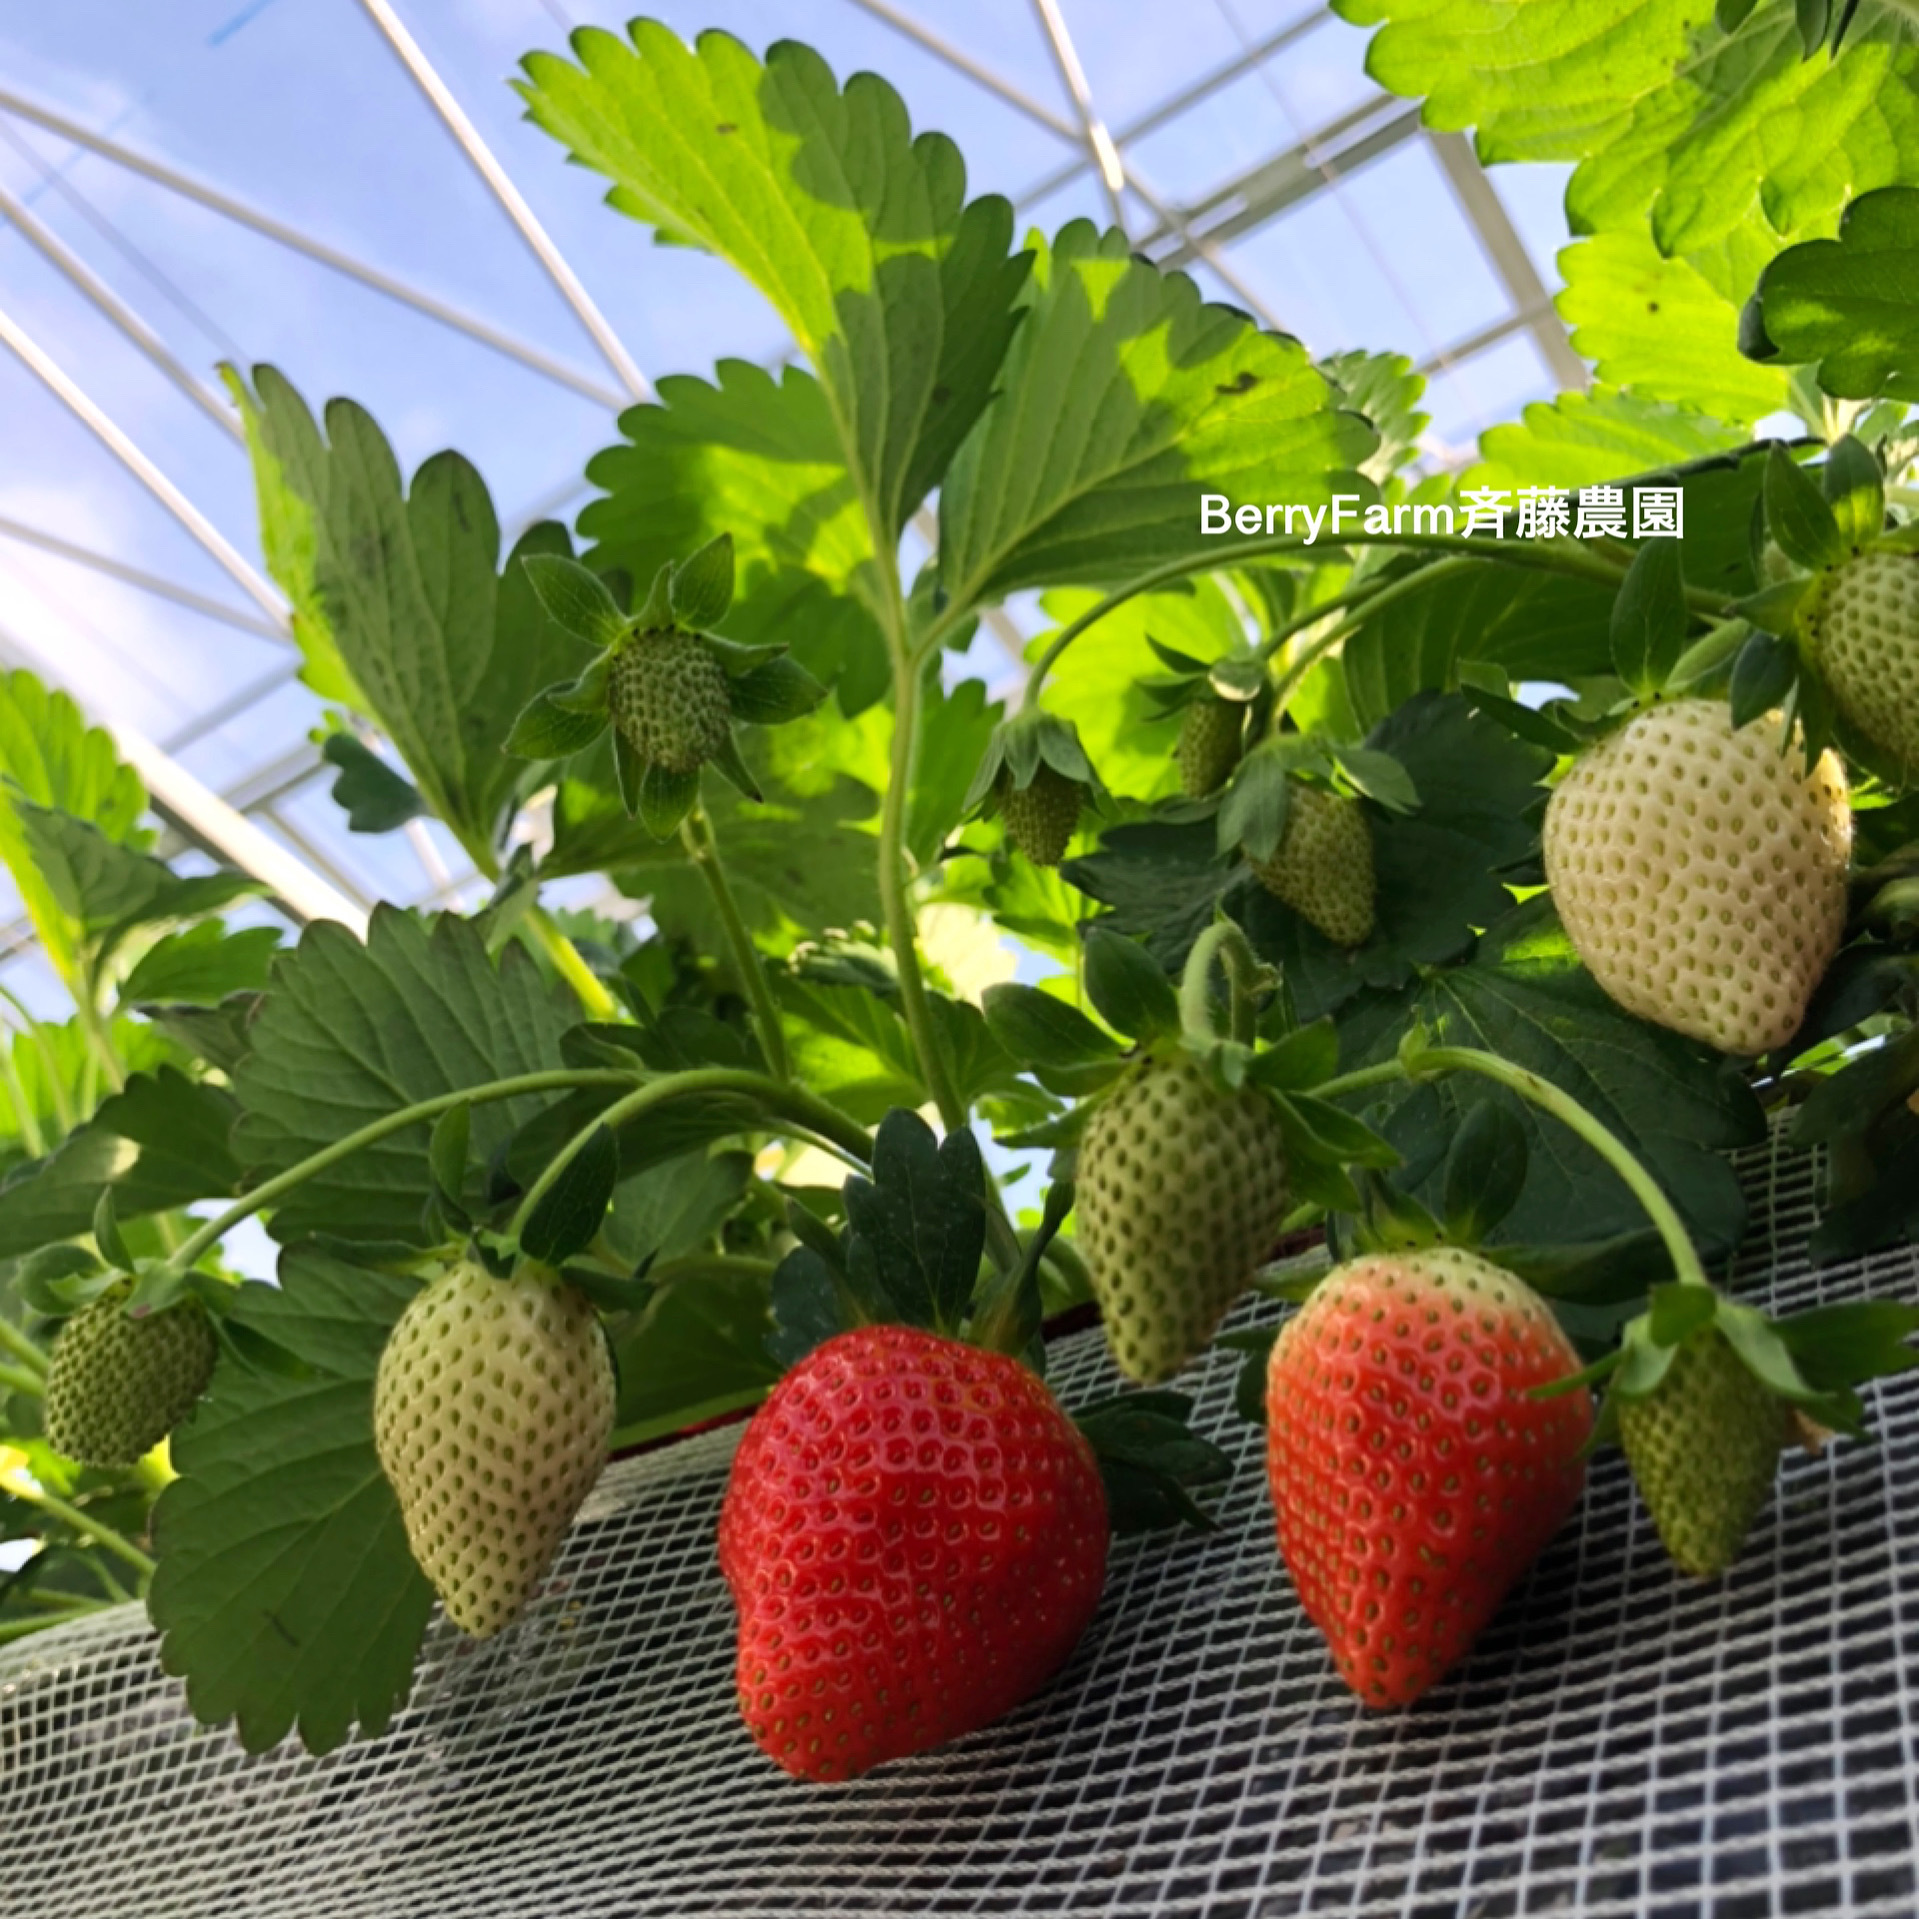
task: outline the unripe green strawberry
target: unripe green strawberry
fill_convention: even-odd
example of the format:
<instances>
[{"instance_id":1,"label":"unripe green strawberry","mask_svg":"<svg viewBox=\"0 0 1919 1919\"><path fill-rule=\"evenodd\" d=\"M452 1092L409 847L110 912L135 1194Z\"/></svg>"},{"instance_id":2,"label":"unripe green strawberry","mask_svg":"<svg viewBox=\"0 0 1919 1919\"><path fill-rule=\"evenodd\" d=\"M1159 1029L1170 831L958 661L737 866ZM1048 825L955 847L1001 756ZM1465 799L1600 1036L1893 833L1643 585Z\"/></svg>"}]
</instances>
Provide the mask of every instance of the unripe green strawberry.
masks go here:
<instances>
[{"instance_id":1,"label":"unripe green strawberry","mask_svg":"<svg viewBox=\"0 0 1919 1919\"><path fill-rule=\"evenodd\" d=\"M1783 751L1777 713L1733 731L1729 708L1721 701L1691 698L1647 709L1579 759L1552 795L1543 829L1544 870L1570 942L1602 988L1626 1010L1737 1055L1754 1055L1785 1043L1795 1029L1843 934L1851 824L1844 773L1830 752L1808 774L1796 746Z\"/></svg>"},{"instance_id":2,"label":"unripe green strawberry","mask_svg":"<svg viewBox=\"0 0 1919 1919\"><path fill-rule=\"evenodd\" d=\"M56 1452L80 1463L101 1468L125 1468L137 1462L184 1419L206 1387L217 1358L217 1341L206 1307L191 1297L141 1319L128 1319L123 1309L134 1284L128 1277L68 1319L51 1351L43 1406L44 1436Z\"/></svg>"},{"instance_id":3,"label":"unripe green strawberry","mask_svg":"<svg viewBox=\"0 0 1919 1919\"><path fill-rule=\"evenodd\" d=\"M1242 703L1224 700L1212 695L1203 695L1186 709L1175 753L1183 792L1194 799L1208 797L1221 787L1240 760L1246 708Z\"/></svg>"},{"instance_id":4,"label":"unripe green strawberry","mask_svg":"<svg viewBox=\"0 0 1919 1919\"><path fill-rule=\"evenodd\" d=\"M1248 861L1261 884L1337 945L1350 948L1363 944L1374 930L1376 893L1371 835L1359 803L1316 787L1294 785L1280 842L1269 859Z\"/></svg>"},{"instance_id":5,"label":"unripe green strawberry","mask_svg":"<svg viewBox=\"0 0 1919 1919\"><path fill-rule=\"evenodd\" d=\"M1121 1370L1142 1383L1166 1379L1201 1351L1277 1240L1288 1205L1287 1168L1280 1119L1269 1101L1250 1089L1227 1095L1213 1088L1196 1062L1143 1060L1096 1110L1080 1147L1077 1178L1078 1232L1113 1354Z\"/></svg>"},{"instance_id":6,"label":"unripe green strawberry","mask_svg":"<svg viewBox=\"0 0 1919 1919\"><path fill-rule=\"evenodd\" d=\"M1083 784L1063 774L1047 762L1041 761L1030 784L1022 788L1015 785L1010 771L1002 770L998 782L998 801L1010 842L1037 865L1052 866L1060 864L1077 824L1084 793Z\"/></svg>"},{"instance_id":7,"label":"unripe green strawberry","mask_svg":"<svg viewBox=\"0 0 1919 1919\"><path fill-rule=\"evenodd\" d=\"M1919 556L1871 550L1840 566L1825 582L1812 620L1816 662L1840 715L1869 743L1890 758L1908 779L1919 769Z\"/></svg>"},{"instance_id":8,"label":"unripe green strawberry","mask_svg":"<svg viewBox=\"0 0 1919 1919\"><path fill-rule=\"evenodd\" d=\"M581 1502L599 1477L615 1413L615 1381L602 1333L591 1305L576 1290L537 1268L524 1267L509 1280L497 1280L474 1260L451 1264L414 1298L392 1330L380 1360L373 1399L378 1456L396 1494L412 1552L456 1623L475 1637L487 1637L516 1619L542 1580Z\"/></svg>"},{"instance_id":9,"label":"unripe green strawberry","mask_svg":"<svg viewBox=\"0 0 1919 1919\"><path fill-rule=\"evenodd\" d=\"M732 717L727 677L718 660L697 636L670 629L634 635L622 642L613 657L607 683L610 715L641 759L673 772L691 772L716 755L726 744Z\"/></svg>"},{"instance_id":10,"label":"unripe green strawberry","mask_svg":"<svg viewBox=\"0 0 1919 1919\"><path fill-rule=\"evenodd\" d=\"M1592 1428L1592 1402L1585 1386L1543 1399L1533 1389L1575 1375L1580 1361L1546 1303L1517 1277L1460 1248L1360 1258L1329 1273L1275 1341L1267 1371L1267 1467L1280 1549L1307 1615L1325 1636L1339 1672L1365 1703L1377 1707L1409 1705L1457 1662L1573 1508L1584 1481L1583 1447Z\"/></svg>"},{"instance_id":11,"label":"unripe green strawberry","mask_svg":"<svg viewBox=\"0 0 1919 1919\"><path fill-rule=\"evenodd\" d=\"M1749 1371L1716 1325L1695 1330L1676 1348L1666 1374L1648 1397L1618 1402L1620 1438L1636 1483L1670 1556L1683 1571L1701 1577L1717 1576L1733 1564L1774 1483L1780 1453L1788 1438L1788 1409Z\"/></svg>"}]
</instances>

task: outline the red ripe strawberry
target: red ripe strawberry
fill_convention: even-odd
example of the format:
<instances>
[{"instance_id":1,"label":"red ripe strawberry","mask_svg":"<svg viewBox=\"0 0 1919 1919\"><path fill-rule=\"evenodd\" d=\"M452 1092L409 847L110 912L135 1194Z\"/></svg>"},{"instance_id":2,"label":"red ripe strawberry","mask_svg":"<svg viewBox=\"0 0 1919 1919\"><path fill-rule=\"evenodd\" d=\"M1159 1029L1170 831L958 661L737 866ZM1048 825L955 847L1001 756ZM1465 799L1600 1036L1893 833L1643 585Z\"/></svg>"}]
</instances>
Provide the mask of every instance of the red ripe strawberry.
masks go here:
<instances>
[{"instance_id":1,"label":"red ripe strawberry","mask_svg":"<svg viewBox=\"0 0 1919 1919\"><path fill-rule=\"evenodd\" d=\"M1268 1475L1277 1515L1279 1545L1306 1613L1324 1633L1342 1676L1369 1706L1401 1706L1413 1702L1458 1660L1574 1506L1584 1481L1581 1451L1593 1424L1590 1394L1583 1388L1555 1399L1531 1399L1529 1388L1578 1372L1580 1362L1544 1302L1517 1278L1472 1253L1442 1247L1420 1253L1363 1257L1330 1273L1274 1344L1267 1380Z\"/></svg>"},{"instance_id":2,"label":"red ripe strawberry","mask_svg":"<svg viewBox=\"0 0 1919 1919\"><path fill-rule=\"evenodd\" d=\"M1017 1361L913 1328L866 1326L827 1340L789 1373L749 1424L733 1463L719 1527L720 1566L739 1610L737 1681L742 1714L757 1743L785 1770L808 1780L840 1780L987 1725L1035 1692L1067 1658L1097 1609L1110 1537L1103 1485L1091 1448L1039 1378Z\"/></svg>"}]
</instances>

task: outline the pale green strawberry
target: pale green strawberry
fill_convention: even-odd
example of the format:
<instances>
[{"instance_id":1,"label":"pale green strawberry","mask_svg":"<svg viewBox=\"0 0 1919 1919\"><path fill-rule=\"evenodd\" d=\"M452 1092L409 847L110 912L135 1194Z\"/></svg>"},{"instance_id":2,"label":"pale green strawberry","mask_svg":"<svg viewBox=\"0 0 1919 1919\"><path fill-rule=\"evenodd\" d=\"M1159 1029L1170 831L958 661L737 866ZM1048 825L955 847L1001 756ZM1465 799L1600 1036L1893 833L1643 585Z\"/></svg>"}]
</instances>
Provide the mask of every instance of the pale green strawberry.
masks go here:
<instances>
[{"instance_id":1,"label":"pale green strawberry","mask_svg":"<svg viewBox=\"0 0 1919 1919\"><path fill-rule=\"evenodd\" d=\"M1269 859L1248 859L1254 873L1268 891L1299 913L1334 944L1349 948L1361 945L1371 936L1376 921L1376 886L1371 835L1359 803L1316 787L1294 784L1279 845Z\"/></svg>"},{"instance_id":2,"label":"pale green strawberry","mask_svg":"<svg viewBox=\"0 0 1919 1919\"><path fill-rule=\"evenodd\" d=\"M1175 752L1183 792L1192 798L1209 797L1221 787L1240 760L1246 709L1244 704L1204 694L1187 708Z\"/></svg>"},{"instance_id":3,"label":"pale green strawberry","mask_svg":"<svg viewBox=\"0 0 1919 1919\"><path fill-rule=\"evenodd\" d=\"M532 1265L501 1281L471 1259L450 1265L415 1297L392 1330L379 1364L373 1403L378 1456L397 1496L410 1547L456 1624L476 1637L490 1636L516 1619L542 1581L580 1505L600 1474L615 1412L615 1381L604 1338L591 1304L554 1275Z\"/></svg>"},{"instance_id":4,"label":"pale green strawberry","mask_svg":"<svg viewBox=\"0 0 1919 1919\"><path fill-rule=\"evenodd\" d=\"M99 1468L125 1468L137 1462L184 1419L207 1385L217 1358L217 1339L206 1308L192 1297L140 1319L129 1319L123 1309L134 1283L127 1277L67 1320L52 1350L45 1387L43 1418L46 1441L63 1456Z\"/></svg>"},{"instance_id":5,"label":"pale green strawberry","mask_svg":"<svg viewBox=\"0 0 1919 1919\"><path fill-rule=\"evenodd\" d=\"M1271 1102L1251 1089L1229 1094L1216 1090L1196 1063L1183 1059L1140 1061L1095 1112L1080 1147L1077 1176L1078 1236L1104 1318L1109 1345L1122 1372L1142 1382L1162 1381L1199 1353L1276 1242L1288 1207L1287 1167L1280 1121Z\"/></svg>"},{"instance_id":6,"label":"pale green strawberry","mask_svg":"<svg viewBox=\"0 0 1919 1919\"><path fill-rule=\"evenodd\" d=\"M1010 770L1002 770L998 780L998 803L1010 842L1038 866L1059 865L1077 825L1085 790L1082 783L1063 774L1046 761L1040 761L1032 781L1025 787L1016 786Z\"/></svg>"},{"instance_id":7,"label":"pale green strawberry","mask_svg":"<svg viewBox=\"0 0 1919 1919\"><path fill-rule=\"evenodd\" d=\"M720 752L728 740L732 718L726 673L710 649L695 635L670 629L633 635L622 642L612 657L607 684L610 715L640 759L672 772L691 772Z\"/></svg>"},{"instance_id":8,"label":"pale green strawberry","mask_svg":"<svg viewBox=\"0 0 1919 1919\"><path fill-rule=\"evenodd\" d=\"M1919 556L1882 550L1863 553L1835 570L1824 581L1811 622L1816 663L1841 717L1908 777L1919 771Z\"/></svg>"},{"instance_id":9,"label":"pale green strawberry","mask_svg":"<svg viewBox=\"0 0 1919 1919\"><path fill-rule=\"evenodd\" d=\"M1620 1438L1640 1493L1671 1558L1685 1573L1714 1577L1733 1565L1774 1483L1779 1456L1789 1434L1788 1409L1750 1372L1716 1325L1708 1325L1690 1334L1676 1349L1661 1383L1644 1399L1618 1401Z\"/></svg>"}]
</instances>

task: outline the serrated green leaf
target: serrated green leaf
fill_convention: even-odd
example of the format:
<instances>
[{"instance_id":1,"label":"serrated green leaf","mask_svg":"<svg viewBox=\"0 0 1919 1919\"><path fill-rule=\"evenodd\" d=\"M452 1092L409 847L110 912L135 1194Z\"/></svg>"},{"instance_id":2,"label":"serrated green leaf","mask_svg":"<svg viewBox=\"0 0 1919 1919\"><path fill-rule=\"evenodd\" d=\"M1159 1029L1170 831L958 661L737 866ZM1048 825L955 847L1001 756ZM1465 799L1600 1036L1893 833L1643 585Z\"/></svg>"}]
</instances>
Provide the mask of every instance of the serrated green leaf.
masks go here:
<instances>
[{"instance_id":1,"label":"serrated green leaf","mask_svg":"<svg viewBox=\"0 0 1919 1919\"><path fill-rule=\"evenodd\" d=\"M560 1067L560 1037L578 1015L568 993L545 983L527 953L510 943L495 966L473 926L447 915L428 927L403 911L376 906L365 945L331 922L309 925L295 949L276 960L267 994L251 1025L251 1050L234 1072L234 1089L245 1111L234 1144L245 1163L264 1177L403 1105L516 1074ZM368 1240L423 1242L422 1208L429 1191L428 1126L422 1123L351 1156L301 1185L274 1210L269 1227L283 1241L322 1231ZM545 1103L526 1098L474 1106L473 1151L483 1162Z\"/></svg>"},{"instance_id":2,"label":"serrated green leaf","mask_svg":"<svg viewBox=\"0 0 1919 1919\"><path fill-rule=\"evenodd\" d=\"M1681 465L1739 448L1745 439L1740 429L1708 414L1602 384L1524 406L1519 421L1494 425L1479 437L1480 461L1461 476L1460 487L1509 489L1547 485L1572 490Z\"/></svg>"},{"instance_id":3,"label":"serrated green leaf","mask_svg":"<svg viewBox=\"0 0 1919 1919\"><path fill-rule=\"evenodd\" d=\"M218 921L208 920L164 936L149 946L119 986L119 999L123 1006L152 1001L188 1002L211 1007L233 995L263 988L270 964L281 943L277 928L260 926L229 933Z\"/></svg>"},{"instance_id":4,"label":"serrated green leaf","mask_svg":"<svg viewBox=\"0 0 1919 1919\"><path fill-rule=\"evenodd\" d=\"M626 441L593 456L586 475L607 494L586 506L578 522L595 566L621 568L638 580L649 579L676 556L726 531L735 543L736 589L726 620L729 635L740 642L790 645L797 662L835 691L844 712L857 715L881 696L889 682L885 643L874 609L865 598L874 567L874 546L822 387L799 367L787 367L778 379L749 361L721 360L713 384L683 375L660 380L657 403L633 407L620 417Z\"/></svg>"},{"instance_id":5,"label":"serrated green leaf","mask_svg":"<svg viewBox=\"0 0 1919 1919\"><path fill-rule=\"evenodd\" d=\"M1377 490L1355 469L1377 449L1377 438L1361 416L1338 409L1335 394L1295 341L1260 330L1237 309L1206 304L1184 274L1167 274L1132 253L1125 234L1069 222L1035 263L1020 327L1006 356L997 398L955 457L941 488L940 574L953 604L971 607L1027 586L1108 581L1201 549L1197 491L1319 505L1338 491L1369 501Z\"/></svg>"},{"instance_id":6,"label":"serrated green leaf","mask_svg":"<svg viewBox=\"0 0 1919 1919\"><path fill-rule=\"evenodd\" d=\"M297 516L306 529L301 542L267 551L276 579L303 613L295 622L304 644L318 631L352 674L352 704L393 741L426 802L485 873L495 870L497 833L516 796L522 768L501 750L519 716L537 692L578 669L578 643L543 609L522 561L534 555L568 555L565 529L546 522L523 534L501 570L498 525L487 489L475 469L457 453L438 453L420 467L405 490L390 446L369 414L344 398L328 404L324 439L300 396L274 368L255 367L253 393L232 382L248 426L264 513Z\"/></svg>"},{"instance_id":7,"label":"serrated green leaf","mask_svg":"<svg viewBox=\"0 0 1919 1919\"><path fill-rule=\"evenodd\" d=\"M246 1750L264 1752L296 1728L309 1752L331 1751L355 1729L376 1736L407 1697L434 1593L412 1559L395 1499L374 1451L371 1411L374 1375L388 1331L417 1290L414 1282L299 1248L282 1260L279 1286L240 1287L226 1307L229 1317L306 1367L301 1377L250 1367L224 1354L195 1416L172 1440L176 1478L163 1492L152 1521L160 1563L149 1599L166 1670L185 1677L188 1702L204 1724L234 1721Z\"/></svg>"},{"instance_id":8,"label":"serrated green leaf","mask_svg":"<svg viewBox=\"0 0 1919 1919\"><path fill-rule=\"evenodd\" d=\"M542 553L525 556L520 563L539 601L551 619L569 635L596 649L610 648L626 633L628 621L600 575L565 554Z\"/></svg>"},{"instance_id":9,"label":"serrated green leaf","mask_svg":"<svg viewBox=\"0 0 1919 1919\"><path fill-rule=\"evenodd\" d=\"M1888 392L1909 398L1919 374L1919 187L1889 186L1851 200L1834 239L1816 238L1785 250L1767 266L1757 289L1766 334L1783 360L1817 363L1820 386L1839 397L1864 399Z\"/></svg>"},{"instance_id":10,"label":"serrated green leaf","mask_svg":"<svg viewBox=\"0 0 1919 1919\"><path fill-rule=\"evenodd\" d=\"M856 74L841 91L819 55L791 40L775 43L763 67L737 39L709 30L692 50L657 22L634 22L630 41L588 28L572 37L579 66L547 54L530 55L520 90L533 120L614 185L609 202L673 240L702 247L730 261L769 298L822 379L845 456L875 512L875 533L889 548L987 401L1014 322L1012 302L1025 272L1022 260L1008 258L1012 210L997 197L964 204L965 174L957 149L940 134L914 138L900 97L873 73Z\"/></svg>"},{"instance_id":11,"label":"serrated green leaf","mask_svg":"<svg viewBox=\"0 0 1919 1919\"><path fill-rule=\"evenodd\" d=\"M1178 1032L1180 1025L1178 996L1163 967L1146 947L1097 924L1085 934L1084 980L1087 997L1110 1027L1136 1040L1146 1041Z\"/></svg>"},{"instance_id":12,"label":"serrated green leaf","mask_svg":"<svg viewBox=\"0 0 1919 1919\"><path fill-rule=\"evenodd\" d=\"M376 834L395 830L427 810L418 790L350 732L338 731L328 734L321 751L323 760L341 770L330 790L330 798L346 813L349 831Z\"/></svg>"}]
</instances>

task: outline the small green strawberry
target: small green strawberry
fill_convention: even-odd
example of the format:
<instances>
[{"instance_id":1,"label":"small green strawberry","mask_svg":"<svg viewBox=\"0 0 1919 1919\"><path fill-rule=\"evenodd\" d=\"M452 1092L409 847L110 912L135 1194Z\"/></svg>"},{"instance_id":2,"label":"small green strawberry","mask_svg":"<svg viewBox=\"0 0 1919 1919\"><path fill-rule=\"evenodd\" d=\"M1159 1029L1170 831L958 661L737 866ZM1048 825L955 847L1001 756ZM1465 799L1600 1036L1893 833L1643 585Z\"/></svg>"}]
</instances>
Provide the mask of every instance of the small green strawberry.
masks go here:
<instances>
[{"instance_id":1,"label":"small green strawberry","mask_svg":"<svg viewBox=\"0 0 1919 1919\"><path fill-rule=\"evenodd\" d=\"M1199 1353L1276 1242L1288 1207L1287 1165L1280 1119L1270 1100L1251 1090L1221 1093L1194 1060L1142 1059L1095 1111L1080 1147L1077 1176L1079 1236L1116 1362L1129 1377L1148 1383L1166 1379Z\"/></svg>"},{"instance_id":2,"label":"small green strawberry","mask_svg":"<svg viewBox=\"0 0 1919 1919\"><path fill-rule=\"evenodd\" d=\"M1862 552L1825 576L1809 621L1815 661L1841 717L1910 779L1919 769L1919 555L1881 549Z\"/></svg>"},{"instance_id":3,"label":"small green strawberry","mask_svg":"<svg viewBox=\"0 0 1919 1919\"><path fill-rule=\"evenodd\" d=\"M1714 1577L1731 1567L1774 1483L1780 1454L1790 1435L1790 1410L1753 1375L1716 1324L1695 1329L1673 1349L1669 1367L1650 1395L1617 1401L1620 1437L1636 1483L1668 1553L1681 1570L1699 1577Z\"/></svg>"},{"instance_id":4,"label":"small green strawberry","mask_svg":"<svg viewBox=\"0 0 1919 1919\"><path fill-rule=\"evenodd\" d=\"M1420 1252L1363 1257L1330 1272L1280 1333L1267 1364L1267 1471L1281 1551L1305 1612L1325 1637L1340 1674L1369 1707L1409 1705L1456 1664L1572 1510L1584 1483L1583 1448L1593 1425L1586 1386L1543 1399L1534 1390L1576 1375L1580 1361L1547 1305L1520 1279L1471 1252L1444 1246Z\"/></svg>"},{"instance_id":5,"label":"small green strawberry","mask_svg":"<svg viewBox=\"0 0 1919 1919\"><path fill-rule=\"evenodd\" d=\"M414 1298L391 1331L377 1371L373 1408L377 1452L397 1497L412 1552L456 1623L475 1637L488 1637L516 1619L544 1577L577 1510L599 1476L614 1418L616 1381L594 1308L580 1294L544 1268L526 1263L509 1280L496 1279L475 1260L452 1263Z\"/></svg>"},{"instance_id":6,"label":"small green strawberry","mask_svg":"<svg viewBox=\"0 0 1919 1919\"><path fill-rule=\"evenodd\" d=\"M635 633L620 643L612 657L607 682L608 707L613 722L626 736L639 759L672 772L692 772L722 752L729 740L732 718L727 676L717 657L697 635L672 629Z\"/></svg>"},{"instance_id":7,"label":"small green strawberry","mask_svg":"<svg viewBox=\"0 0 1919 1919\"><path fill-rule=\"evenodd\" d=\"M1240 761L1247 706L1203 693L1186 708L1175 752L1183 793L1194 798L1205 798L1218 791Z\"/></svg>"},{"instance_id":8,"label":"small green strawberry","mask_svg":"<svg viewBox=\"0 0 1919 1919\"><path fill-rule=\"evenodd\" d=\"M1797 750L1781 751L1782 717L1773 713L1736 730L1723 700L1683 699L1654 705L1579 757L1551 796L1542 833L1545 873L1568 938L1599 985L1628 1011L1737 1055L1760 1054L1790 1039L1844 932L1851 822L1845 777L1835 756L1826 752L1809 773Z\"/></svg>"},{"instance_id":9,"label":"small green strawberry","mask_svg":"<svg viewBox=\"0 0 1919 1919\"><path fill-rule=\"evenodd\" d=\"M1029 785L1017 786L1010 768L1001 770L997 786L997 800L1010 842L1038 866L1059 865L1077 826L1085 792L1084 785L1041 760Z\"/></svg>"},{"instance_id":10,"label":"small green strawberry","mask_svg":"<svg viewBox=\"0 0 1919 1919\"><path fill-rule=\"evenodd\" d=\"M52 1349L46 1381L43 1414L45 1437L54 1450L78 1463L101 1468L124 1468L136 1463L184 1419L206 1387L217 1360L217 1340L207 1309L192 1296L141 1319L130 1319L123 1310L134 1284L126 1277L68 1319Z\"/></svg>"},{"instance_id":11,"label":"small green strawberry","mask_svg":"<svg viewBox=\"0 0 1919 1919\"><path fill-rule=\"evenodd\" d=\"M1295 782L1280 843L1270 858L1248 860L1264 888L1296 911L1334 944L1349 948L1362 945L1373 933L1376 916L1376 885L1371 834L1359 802L1319 788Z\"/></svg>"}]
</instances>

